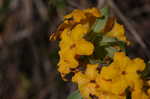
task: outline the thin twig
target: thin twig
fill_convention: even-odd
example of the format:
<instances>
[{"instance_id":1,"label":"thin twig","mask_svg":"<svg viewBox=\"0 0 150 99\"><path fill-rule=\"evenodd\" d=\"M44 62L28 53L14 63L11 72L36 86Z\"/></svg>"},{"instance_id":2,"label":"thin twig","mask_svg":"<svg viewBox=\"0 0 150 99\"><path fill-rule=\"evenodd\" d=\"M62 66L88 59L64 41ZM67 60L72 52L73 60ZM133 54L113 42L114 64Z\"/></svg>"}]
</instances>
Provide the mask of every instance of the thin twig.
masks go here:
<instances>
[{"instance_id":1,"label":"thin twig","mask_svg":"<svg viewBox=\"0 0 150 99\"><path fill-rule=\"evenodd\" d=\"M134 28L131 23L129 23L128 19L123 15L119 9L115 4L113 1L114 0L106 0L109 2L107 2L110 7L111 9L112 7L112 9L123 22L127 28L133 36L137 42L137 43L141 44L140 45L143 49L148 57L149 59L148 53L149 53L147 49L147 47L142 39L138 33Z\"/></svg>"},{"instance_id":2,"label":"thin twig","mask_svg":"<svg viewBox=\"0 0 150 99\"><path fill-rule=\"evenodd\" d=\"M98 0L98 5L97 3L98 8L101 8L105 5L106 1L107 0Z\"/></svg>"},{"instance_id":3,"label":"thin twig","mask_svg":"<svg viewBox=\"0 0 150 99\"><path fill-rule=\"evenodd\" d=\"M43 20L47 21L48 19L48 10L44 4L41 0L33 0L33 2L34 2L39 13L39 14Z\"/></svg>"}]
</instances>

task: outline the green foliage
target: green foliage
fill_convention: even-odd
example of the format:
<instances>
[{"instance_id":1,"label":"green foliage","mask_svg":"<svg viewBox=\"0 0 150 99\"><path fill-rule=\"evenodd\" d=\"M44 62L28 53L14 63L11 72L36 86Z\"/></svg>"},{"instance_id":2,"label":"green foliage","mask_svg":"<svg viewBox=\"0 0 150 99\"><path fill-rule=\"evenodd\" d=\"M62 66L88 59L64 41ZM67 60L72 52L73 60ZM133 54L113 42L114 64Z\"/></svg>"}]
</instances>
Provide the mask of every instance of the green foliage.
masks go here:
<instances>
[{"instance_id":1,"label":"green foliage","mask_svg":"<svg viewBox=\"0 0 150 99\"><path fill-rule=\"evenodd\" d=\"M71 96L70 94L67 99L82 99L82 98L79 91L77 90L72 93L71 92Z\"/></svg>"},{"instance_id":2,"label":"green foliage","mask_svg":"<svg viewBox=\"0 0 150 99\"><path fill-rule=\"evenodd\" d=\"M117 52L118 52L118 50L112 47L107 47L105 48L107 52L107 56L112 57L113 57L114 53Z\"/></svg>"},{"instance_id":3,"label":"green foliage","mask_svg":"<svg viewBox=\"0 0 150 99\"><path fill-rule=\"evenodd\" d=\"M141 76L142 78L147 80L150 79L150 60L146 65L146 67L142 73L141 71Z\"/></svg>"},{"instance_id":4,"label":"green foliage","mask_svg":"<svg viewBox=\"0 0 150 99\"><path fill-rule=\"evenodd\" d=\"M114 53L120 51L120 50L114 47L115 46L116 46L120 47L121 51L124 51L125 51L126 43L117 39L118 38L109 37L104 35L100 33L91 32L89 33L85 36L85 39L93 43L95 47L95 50L92 56L88 56L88 59L91 64L97 64L95 63L102 64L104 63L104 58L107 56L111 58L113 57Z\"/></svg>"},{"instance_id":5,"label":"green foliage","mask_svg":"<svg viewBox=\"0 0 150 99\"><path fill-rule=\"evenodd\" d=\"M109 45L113 43L117 42L117 39L111 37L103 36L101 42L98 43L102 46L104 46Z\"/></svg>"},{"instance_id":6,"label":"green foliage","mask_svg":"<svg viewBox=\"0 0 150 99\"><path fill-rule=\"evenodd\" d=\"M101 12L103 16L97 19L96 20L96 21L94 25L92 27L93 32L98 33L102 31L105 27L107 23L109 14L108 8L104 8L100 10L102 11Z\"/></svg>"},{"instance_id":7,"label":"green foliage","mask_svg":"<svg viewBox=\"0 0 150 99\"><path fill-rule=\"evenodd\" d=\"M121 49L125 49L125 45L124 45L125 43L121 41L120 42L117 38L109 37L102 34L104 33L101 33L105 28L108 20L109 14L108 8L104 8L100 10L102 11L101 12L103 16L97 19L93 26L92 27L92 31L86 35L85 39L86 39L94 44L95 48L95 50L92 56L89 57L89 62L92 63L97 63L101 64L104 63L104 58L107 56L111 58L113 57L114 53L120 51L114 47L112 46L117 46L121 48Z\"/></svg>"}]
</instances>

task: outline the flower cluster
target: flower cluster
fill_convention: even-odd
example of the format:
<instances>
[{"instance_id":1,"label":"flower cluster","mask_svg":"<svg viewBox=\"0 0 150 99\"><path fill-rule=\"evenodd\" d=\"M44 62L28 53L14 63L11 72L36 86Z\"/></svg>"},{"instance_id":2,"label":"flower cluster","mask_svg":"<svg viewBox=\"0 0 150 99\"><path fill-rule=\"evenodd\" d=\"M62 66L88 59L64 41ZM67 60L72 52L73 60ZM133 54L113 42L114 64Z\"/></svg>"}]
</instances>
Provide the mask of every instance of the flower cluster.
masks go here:
<instances>
[{"instance_id":1,"label":"flower cluster","mask_svg":"<svg viewBox=\"0 0 150 99\"><path fill-rule=\"evenodd\" d=\"M98 64L92 65L87 65L87 69L86 69L85 73L78 72L73 78L73 82L77 83L81 92L81 93L85 99L92 99L92 97L97 97L97 99L126 99L126 90L128 87L130 91L132 91L131 97L133 98L131 99L149 99L150 97L147 96L142 89L143 87L143 81L141 80L139 75L138 72L143 71L145 67L145 65L144 61L138 58L132 59L126 56L124 52L116 52L114 56L113 61L111 64L102 68L100 74L99 72L97 68L98 68Z\"/></svg>"},{"instance_id":2,"label":"flower cluster","mask_svg":"<svg viewBox=\"0 0 150 99\"><path fill-rule=\"evenodd\" d=\"M93 44L85 39L84 38L85 35L90 31L90 27L94 21L97 17L100 17L100 14L98 10L94 8L90 9L88 9L81 11L83 10L74 10L72 13L65 16L65 20L63 24L63 25L67 26L62 30L62 32L60 36L61 40L59 44L60 49L59 53L60 57L60 60L58 64L59 67L58 70L61 74L63 78L66 76L68 75L66 74L77 72L80 63L77 61L77 57L81 56L82 55L91 55L93 52L94 48Z\"/></svg>"},{"instance_id":3,"label":"flower cluster","mask_svg":"<svg viewBox=\"0 0 150 99\"><path fill-rule=\"evenodd\" d=\"M143 90L145 85L145 81L141 78L140 73L144 70L146 66L143 60L139 58L131 59L125 54L124 49L121 49L123 43L128 45L129 41L126 39L124 27L122 25L118 24L116 20L112 20L109 17L103 29L96 32L91 28L96 24L98 18L100 23L104 16L101 11L95 8L88 9L82 10L77 9L72 12L64 17L64 22L58 27L57 33L51 36L51 38L56 38L56 34L59 36L60 40L59 45L60 49L59 53L60 59L58 65L58 70L61 74L62 78L65 80L69 80L77 84L81 94L84 99L125 99L129 96L133 99L150 99L150 89ZM99 23L102 25L104 24Z\"/></svg>"}]
</instances>

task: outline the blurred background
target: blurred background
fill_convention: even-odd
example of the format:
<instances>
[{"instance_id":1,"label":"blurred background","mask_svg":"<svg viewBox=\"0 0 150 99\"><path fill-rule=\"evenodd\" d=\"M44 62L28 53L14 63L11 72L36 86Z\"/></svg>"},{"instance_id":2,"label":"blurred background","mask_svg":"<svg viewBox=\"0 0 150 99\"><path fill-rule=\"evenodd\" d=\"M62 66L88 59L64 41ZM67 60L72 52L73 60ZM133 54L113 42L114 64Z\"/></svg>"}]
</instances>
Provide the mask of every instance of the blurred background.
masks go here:
<instances>
[{"instance_id":1,"label":"blurred background","mask_svg":"<svg viewBox=\"0 0 150 99\"><path fill-rule=\"evenodd\" d=\"M57 71L57 64L59 57L57 51L59 50L58 45L58 41L49 41L50 34L54 32L63 19L63 16L68 13L74 9L82 9L92 7L96 7L101 8L105 6L109 7L112 15L117 17L119 22L125 25L126 30L126 34L132 42L131 46L128 49L129 55L132 57L138 56L144 58L147 62L150 58L150 22L150 0L0 0L0 99L65 99L74 89L75 91L76 86L69 82L65 82L61 79L60 75Z\"/></svg>"}]
</instances>

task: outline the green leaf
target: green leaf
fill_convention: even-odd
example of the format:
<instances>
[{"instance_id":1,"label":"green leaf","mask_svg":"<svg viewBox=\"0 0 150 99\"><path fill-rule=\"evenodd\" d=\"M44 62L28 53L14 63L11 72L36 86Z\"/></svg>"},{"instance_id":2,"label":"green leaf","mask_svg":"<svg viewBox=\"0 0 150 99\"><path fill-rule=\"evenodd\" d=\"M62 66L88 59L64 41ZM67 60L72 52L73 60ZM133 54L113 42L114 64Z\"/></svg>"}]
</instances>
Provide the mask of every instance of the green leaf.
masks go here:
<instances>
[{"instance_id":1,"label":"green leaf","mask_svg":"<svg viewBox=\"0 0 150 99\"><path fill-rule=\"evenodd\" d=\"M75 91L70 95L69 95L67 99L82 99L82 98L79 91L77 90Z\"/></svg>"},{"instance_id":2,"label":"green leaf","mask_svg":"<svg viewBox=\"0 0 150 99\"><path fill-rule=\"evenodd\" d=\"M113 57L114 53L117 52L118 52L118 50L112 47L107 47L105 48L107 52L107 56L112 57Z\"/></svg>"},{"instance_id":3,"label":"green leaf","mask_svg":"<svg viewBox=\"0 0 150 99\"><path fill-rule=\"evenodd\" d=\"M126 44L124 41L117 40L117 38L110 37L104 36L103 36L101 41L99 42L99 46L111 46L115 45L121 48L123 52L124 50L125 52Z\"/></svg>"},{"instance_id":4,"label":"green leaf","mask_svg":"<svg viewBox=\"0 0 150 99\"><path fill-rule=\"evenodd\" d=\"M142 73L141 71L141 77L146 80L150 78L150 60L146 65L146 67Z\"/></svg>"},{"instance_id":5,"label":"green leaf","mask_svg":"<svg viewBox=\"0 0 150 99\"><path fill-rule=\"evenodd\" d=\"M111 44L109 43L114 43L118 41L116 39L111 37L103 36L101 41L100 42L100 46L103 46Z\"/></svg>"},{"instance_id":6,"label":"green leaf","mask_svg":"<svg viewBox=\"0 0 150 99\"><path fill-rule=\"evenodd\" d=\"M118 41L118 46L119 44L120 48L125 49L126 47L126 43L123 41Z\"/></svg>"},{"instance_id":7,"label":"green leaf","mask_svg":"<svg viewBox=\"0 0 150 99\"><path fill-rule=\"evenodd\" d=\"M105 27L107 23L109 14L108 8L103 8L102 7L101 12L103 16L95 20L97 21L95 23L92 27L93 32L98 33L102 31Z\"/></svg>"},{"instance_id":8,"label":"green leaf","mask_svg":"<svg viewBox=\"0 0 150 99\"><path fill-rule=\"evenodd\" d=\"M86 35L85 36L84 38L89 41L94 43L96 40L96 42L101 40L102 38L102 34L93 32L92 31L90 32Z\"/></svg>"}]
</instances>

